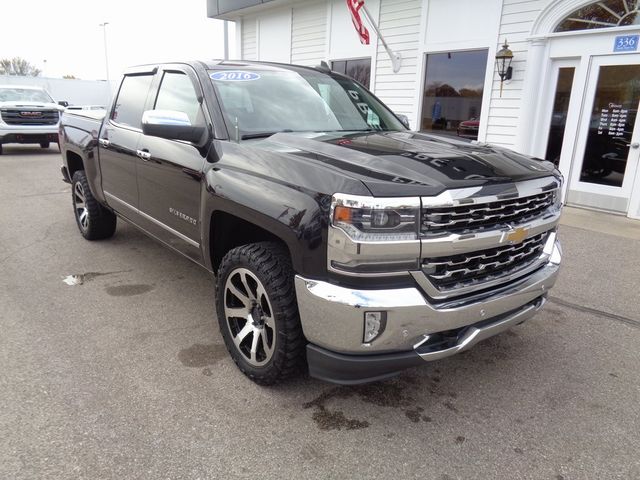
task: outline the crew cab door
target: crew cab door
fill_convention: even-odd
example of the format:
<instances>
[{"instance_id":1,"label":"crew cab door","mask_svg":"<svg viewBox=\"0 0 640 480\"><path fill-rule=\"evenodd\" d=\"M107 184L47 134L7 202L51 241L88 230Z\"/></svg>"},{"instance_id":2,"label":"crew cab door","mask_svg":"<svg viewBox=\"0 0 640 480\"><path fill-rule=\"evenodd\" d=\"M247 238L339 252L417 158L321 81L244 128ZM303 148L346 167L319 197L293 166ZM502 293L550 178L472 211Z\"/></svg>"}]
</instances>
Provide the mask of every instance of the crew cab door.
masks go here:
<instances>
[{"instance_id":1,"label":"crew cab door","mask_svg":"<svg viewBox=\"0 0 640 480\"><path fill-rule=\"evenodd\" d=\"M200 219L201 182L207 147L199 147L187 141L165 139L143 134L138 145L138 152L140 159L138 170L139 208L143 227L160 239L198 262L202 261ZM204 110L201 105L202 93L196 75L186 66L164 66L158 73L158 87L148 109L182 112L187 114L192 125L206 125Z\"/></svg>"},{"instance_id":2,"label":"crew cab door","mask_svg":"<svg viewBox=\"0 0 640 480\"><path fill-rule=\"evenodd\" d=\"M137 180L137 146L141 136L141 122L142 114L145 109L155 72L146 72L138 74L124 75L116 99L113 104L111 111L100 132L99 141L99 156L102 179L102 187L107 203L119 213L137 222L139 198Z\"/></svg>"}]
</instances>

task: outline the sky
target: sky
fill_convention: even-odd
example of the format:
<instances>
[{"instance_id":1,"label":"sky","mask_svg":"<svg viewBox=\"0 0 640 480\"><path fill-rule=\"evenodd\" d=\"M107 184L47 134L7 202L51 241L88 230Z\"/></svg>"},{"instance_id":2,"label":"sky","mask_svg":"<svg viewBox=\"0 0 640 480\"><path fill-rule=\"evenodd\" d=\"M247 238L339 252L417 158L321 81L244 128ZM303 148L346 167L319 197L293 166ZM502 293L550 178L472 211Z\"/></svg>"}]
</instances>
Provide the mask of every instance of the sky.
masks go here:
<instances>
[{"instance_id":1,"label":"sky","mask_svg":"<svg viewBox=\"0 0 640 480\"><path fill-rule=\"evenodd\" d=\"M68 74L86 80L106 79L106 67L102 23L107 22L107 52L110 80L115 81L127 66L148 63L179 60L223 58L223 22L206 18L206 0L2 0L2 23L0 27L0 58L22 57L44 72L40 76L58 78ZM232 22L230 28L230 58L234 58L235 35Z\"/></svg>"}]
</instances>

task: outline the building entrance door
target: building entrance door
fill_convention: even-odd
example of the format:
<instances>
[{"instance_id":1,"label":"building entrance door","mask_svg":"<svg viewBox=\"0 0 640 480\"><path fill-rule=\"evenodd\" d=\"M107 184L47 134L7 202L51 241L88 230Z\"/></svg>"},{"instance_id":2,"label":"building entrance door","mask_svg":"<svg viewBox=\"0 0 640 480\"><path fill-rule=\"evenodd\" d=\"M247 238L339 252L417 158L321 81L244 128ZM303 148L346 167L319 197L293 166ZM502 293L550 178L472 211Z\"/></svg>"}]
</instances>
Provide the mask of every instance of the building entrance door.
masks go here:
<instances>
[{"instance_id":1,"label":"building entrance door","mask_svg":"<svg viewBox=\"0 0 640 480\"><path fill-rule=\"evenodd\" d=\"M640 153L640 121L637 121L640 102L640 54L592 57L585 92L577 143L568 185L567 203L592 207L632 214L630 202L634 190L640 190L640 179L636 178Z\"/></svg>"}]
</instances>

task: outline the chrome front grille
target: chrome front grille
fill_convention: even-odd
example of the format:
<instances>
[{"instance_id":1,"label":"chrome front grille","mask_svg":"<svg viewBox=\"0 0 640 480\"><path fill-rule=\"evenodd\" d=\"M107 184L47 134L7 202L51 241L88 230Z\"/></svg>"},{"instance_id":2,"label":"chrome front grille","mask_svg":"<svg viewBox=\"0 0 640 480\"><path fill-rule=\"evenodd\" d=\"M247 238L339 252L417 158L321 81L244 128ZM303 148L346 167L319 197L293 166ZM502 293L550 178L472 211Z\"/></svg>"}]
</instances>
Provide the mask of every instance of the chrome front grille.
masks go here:
<instances>
[{"instance_id":1,"label":"chrome front grille","mask_svg":"<svg viewBox=\"0 0 640 480\"><path fill-rule=\"evenodd\" d=\"M461 205L441 207L436 206L423 208L421 216L421 235L428 237L454 233L460 234L481 232L488 230L496 230L527 222L541 215L552 206L555 200L556 190L533 195L505 200L492 201L485 203L473 203L466 205Z\"/></svg>"},{"instance_id":2,"label":"chrome front grille","mask_svg":"<svg viewBox=\"0 0 640 480\"><path fill-rule=\"evenodd\" d=\"M457 290L463 288L508 278L519 272L523 273L531 267L537 264L542 254L549 231L525 239L519 244L509 245L463 254L423 259L422 271L436 288L443 292Z\"/></svg>"},{"instance_id":3,"label":"chrome front grille","mask_svg":"<svg viewBox=\"0 0 640 480\"><path fill-rule=\"evenodd\" d=\"M0 115L3 121L8 125L56 125L59 120L59 112L56 110L46 110L30 109L26 107L21 109L14 109L5 108L0 110Z\"/></svg>"}]
</instances>

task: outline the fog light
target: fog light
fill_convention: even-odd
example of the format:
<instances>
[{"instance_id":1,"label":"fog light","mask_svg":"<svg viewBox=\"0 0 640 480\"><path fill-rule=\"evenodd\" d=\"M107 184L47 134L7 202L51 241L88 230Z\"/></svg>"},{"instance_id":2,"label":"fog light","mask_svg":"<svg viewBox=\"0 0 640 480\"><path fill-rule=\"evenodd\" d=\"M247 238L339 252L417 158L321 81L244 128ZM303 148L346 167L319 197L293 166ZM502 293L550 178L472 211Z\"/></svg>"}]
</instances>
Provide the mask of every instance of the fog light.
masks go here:
<instances>
[{"instance_id":1,"label":"fog light","mask_svg":"<svg viewBox=\"0 0 640 480\"><path fill-rule=\"evenodd\" d=\"M386 312L365 312L364 317L364 338L363 336L364 343L369 343L379 336L384 330L386 326Z\"/></svg>"}]
</instances>

